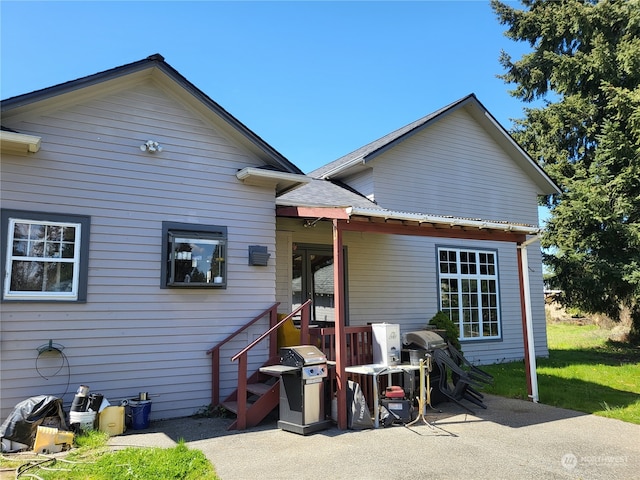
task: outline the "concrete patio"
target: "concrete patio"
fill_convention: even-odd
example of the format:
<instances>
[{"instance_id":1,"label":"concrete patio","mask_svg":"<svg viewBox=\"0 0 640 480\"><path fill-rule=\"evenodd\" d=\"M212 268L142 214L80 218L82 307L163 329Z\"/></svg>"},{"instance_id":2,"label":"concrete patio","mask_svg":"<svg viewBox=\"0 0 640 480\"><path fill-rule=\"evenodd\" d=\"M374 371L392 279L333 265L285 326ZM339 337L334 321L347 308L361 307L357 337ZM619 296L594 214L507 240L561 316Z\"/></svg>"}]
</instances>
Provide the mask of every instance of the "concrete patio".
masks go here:
<instances>
[{"instance_id":1,"label":"concrete patio","mask_svg":"<svg viewBox=\"0 0 640 480\"><path fill-rule=\"evenodd\" d=\"M480 410L472 416L453 404L436 405L440 412L429 409L428 419L431 424L418 423L409 428L401 425L375 430L343 431L333 428L306 437L278 429L275 420L263 422L259 427L242 432L225 430L232 420L217 418L185 418L151 422L149 430L131 430L109 440L112 446L147 446L170 447L183 438L190 448L200 449L214 465L222 480L271 479L445 479L502 479L525 478L548 479L636 479L640 470L640 426L619 421L529 402L492 396L486 396L487 410Z\"/></svg>"}]
</instances>

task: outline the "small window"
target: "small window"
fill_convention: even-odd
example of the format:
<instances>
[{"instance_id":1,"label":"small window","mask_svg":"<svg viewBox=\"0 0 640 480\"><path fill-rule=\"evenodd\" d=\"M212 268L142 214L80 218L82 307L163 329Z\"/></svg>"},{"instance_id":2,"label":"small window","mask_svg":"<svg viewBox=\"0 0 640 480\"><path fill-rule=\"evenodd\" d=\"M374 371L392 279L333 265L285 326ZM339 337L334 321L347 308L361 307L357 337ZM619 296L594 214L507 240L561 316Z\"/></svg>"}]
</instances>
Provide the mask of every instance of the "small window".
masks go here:
<instances>
[{"instance_id":1,"label":"small window","mask_svg":"<svg viewBox=\"0 0 640 480\"><path fill-rule=\"evenodd\" d=\"M207 226L168 222L163 222L163 252L162 287L203 288L226 288L227 282L227 271L226 267L227 251L227 232L226 227L216 226Z\"/></svg>"},{"instance_id":2,"label":"small window","mask_svg":"<svg viewBox=\"0 0 640 480\"><path fill-rule=\"evenodd\" d=\"M6 234L6 242L2 246L2 253L6 261L3 265L3 300L25 300L86 301L88 266L88 245L90 218L85 216L50 214L46 213L2 210L2 229Z\"/></svg>"}]
</instances>

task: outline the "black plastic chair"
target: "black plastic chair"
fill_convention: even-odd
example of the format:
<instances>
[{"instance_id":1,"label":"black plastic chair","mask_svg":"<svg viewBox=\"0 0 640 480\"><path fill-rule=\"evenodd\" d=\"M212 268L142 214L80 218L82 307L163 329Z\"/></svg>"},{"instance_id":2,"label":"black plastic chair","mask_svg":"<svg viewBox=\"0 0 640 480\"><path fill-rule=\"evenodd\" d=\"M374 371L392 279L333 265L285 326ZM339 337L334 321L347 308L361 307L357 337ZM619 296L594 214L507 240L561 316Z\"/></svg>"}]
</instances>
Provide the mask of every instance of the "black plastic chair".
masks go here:
<instances>
[{"instance_id":1,"label":"black plastic chair","mask_svg":"<svg viewBox=\"0 0 640 480\"><path fill-rule=\"evenodd\" d=\"M494 381L494 376L474 365L465 358L449 341L448 343L448 350L451 357L460 368L467 372L470 377L479 382L493 385Z\"/></svg>"},{"instance_id":2,"label":"black plastic chair","mask_svg":"<svg viewBox=\"0 0 640 480\"><path fill-rule=\"evenodd\" d=\"M468 375L475 381L480 383L493 385L494 381L494 377L487 372L474 365L470 362L448 341L448 345L447 349L450 356L460 368L467 372ZM475 396L477 399L482 400L485 396L473 387L469 387L468 392ZM456 380L456 376L454 373L454 384Z\"/></svg>"},{"instance_id":3,"label":"black plastic chair","mask_svg":"<svg viewBox=\"0 0 640 480\"><path fill-rule=\"evenodd\" d=\"M477 389L482 387L482 383L468 375L466 371L459 367L453 359L448 355L446 351L439 349L435 349L433 353L433 359L439 367L440 373L438 388L443 395L472 414L476 413L472 409L463 404L461 400L466 400L486 410L486 406L482 401L482 396Z\"/></svg>"}]
</instances>

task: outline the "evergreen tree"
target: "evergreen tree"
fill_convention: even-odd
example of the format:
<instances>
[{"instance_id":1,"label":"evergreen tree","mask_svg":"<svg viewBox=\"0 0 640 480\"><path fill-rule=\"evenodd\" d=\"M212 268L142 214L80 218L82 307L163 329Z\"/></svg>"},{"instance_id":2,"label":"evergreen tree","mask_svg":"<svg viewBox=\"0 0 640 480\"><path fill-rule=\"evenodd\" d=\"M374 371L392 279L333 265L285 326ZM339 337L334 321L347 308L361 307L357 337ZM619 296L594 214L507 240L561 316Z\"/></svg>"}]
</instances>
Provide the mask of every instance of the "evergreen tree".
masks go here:
<instances>
[{"instance_id":1,"label":"evergreen tree","mask_svg":"<svg viewBox=\"0 0 640 480\"><path fill-rule=\"evenodd\" d=\"M503 51L499 59L506 72L500 78L517 86L510 94L527 102L542 100L542 108L525 108L525 118L516 121L513 136L545 170L563 191L563 195L547 197L546 204L552 210L541 244L546 247L545 262L550 268L552 286L563 291L562 303L590 313L603 313L617 320L626 308L632 317L631 341L640 342L640 0L522 0L523 10L492 0L491 5L501 24L509 26L506 35L513 40L528 42L532 50L516 61Z\"/></svg>"}]
</instances>

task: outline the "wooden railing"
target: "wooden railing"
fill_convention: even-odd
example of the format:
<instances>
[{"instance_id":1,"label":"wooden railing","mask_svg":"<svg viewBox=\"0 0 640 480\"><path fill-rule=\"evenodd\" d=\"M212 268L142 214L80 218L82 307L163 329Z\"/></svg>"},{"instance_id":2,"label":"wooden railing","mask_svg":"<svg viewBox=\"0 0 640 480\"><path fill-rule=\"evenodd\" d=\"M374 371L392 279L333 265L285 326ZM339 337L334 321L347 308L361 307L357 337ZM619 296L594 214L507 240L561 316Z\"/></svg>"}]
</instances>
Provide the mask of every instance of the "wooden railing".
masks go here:
<instances>
[{"instance_id":1,"label":"wooden railing","mask_svg":"<svg viewBox=\"0 0 640 480\"><path fill-rule=\"evenodd\" d=\"M345 327L346 345L347 345L346 366L370 364L373 362L373 352L372 329L370 325L368 326L361 326ZM311 344L318 345L330 361L336 361L336 347L335 328L314 328L310 330ZM360 384L368 401L372 398L373 393L371 377L363 376L355 376L350 374L347 376L352 377ZM329 369L329 377L330 399L336 394L335 369Z\"/></svg>"},{"instance_id":2,"label":"wooden railing","mask_svg":"<svg viewBox=\"0 0 640 480\"><path fill-rule=\"evenodd\" d=\"M347 362L346 366L368 364L372 363L373 358L372 339L372 329L370 325L368 326L361 326L345 327L345 331L347 346ZM311 344L320 345L328 360L336 361L336 349L335 328L315 328L310 330Z\"/></svg>"},{"instance_id":3,"label":"wooden railing","mask_svg":"<svg viewBox=\"0 0 640 480\"><path fill-rule=\"evenodd\" d=\"M267 315L269 315L269 322L270 326L275 324L277 320L277 309L280 304L279 301L258 315L246 324L229 335L215 346L208 350L207 354L212 356L211 401L213 407L214 407L220 404L220 353L223 346L238 335Z\"/></svg>"},{"instance_id":4,"label":"wooden railing","mask_svg":"<svg viewBox=\"0 0 640 480\"><path fill-rule=\"evenodd\" d=\"M263 340L269 337L269 358L275 357L277 353L277 329L296 314L301 313L301 338L306 338L309 331L310 310L311 300L309 300L283 318L278 321L277 309L280 303L276 303L255 317L249 322L232 333L207 352L212 358L212 391L211 398L212 406L220 405L220 355L221 347L261 319L269 315L269 329L240 351L231 357L232 362L238 360L238 386L237 391L238 413L238 429L246 428L243 417L246 410L246 400L248 356L248 352Z\"/></svg>"},{"instance_id":5,"label":"wooden railing","mask_svg":"<svg viewBox=\"0 0 640 480\"><path fill-rule=\"evenodd\" d=\"M238 361L237 407L238 409L237 428L242 429L246 428L244 416L246 409L246 399L248 372L248 352L266 338L269 338L269 357L274 358L277 354L277 331L280 326L293 317L300 313L300 321L301 339L309 338L309 344L318 346L330 361L336 361L336 347L335 328L309 328L311 313L311 299L278 321L277 309L280 304L276 303L228 336L207 352L212 358L212 389L211 398L212 406L220 405L220 362L221 348L231 340L264 317L269 316L269 329L244 348L231 357L232 361ZM371 326L345 327L346 343L347 347L346 366L368 364L373 362L373 346ZM368 400L370 400L372 391L371 378L366 376L359 377L353 379L359 382ZM331 399L336 394L335 369L329 369L329 386Z\"/></svg>"}]
</instances>

